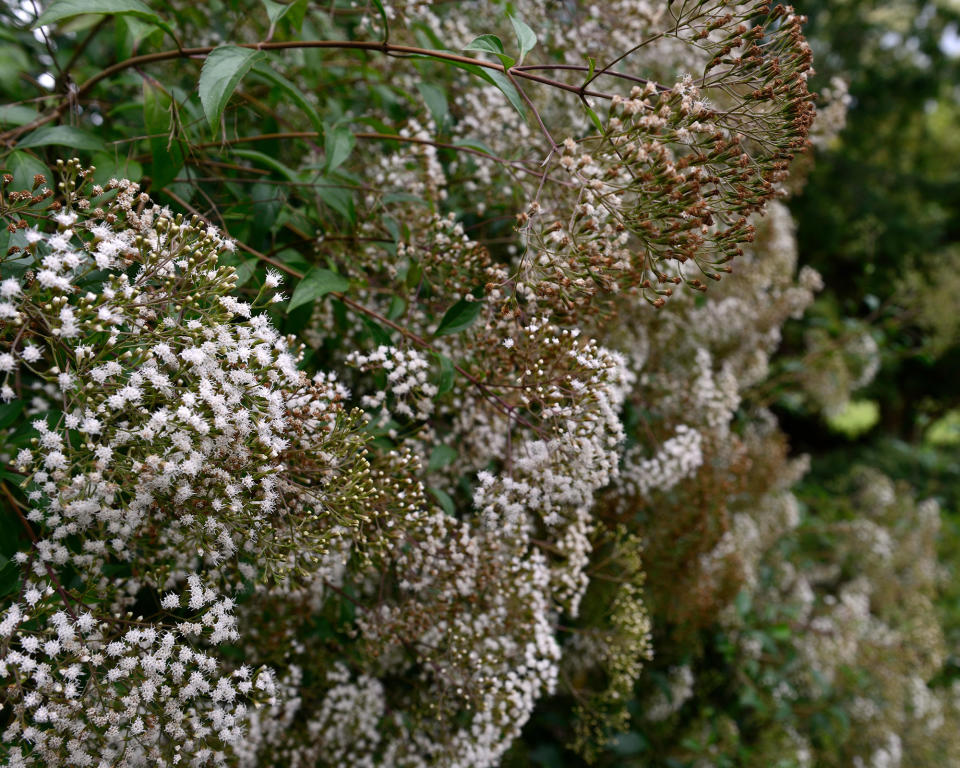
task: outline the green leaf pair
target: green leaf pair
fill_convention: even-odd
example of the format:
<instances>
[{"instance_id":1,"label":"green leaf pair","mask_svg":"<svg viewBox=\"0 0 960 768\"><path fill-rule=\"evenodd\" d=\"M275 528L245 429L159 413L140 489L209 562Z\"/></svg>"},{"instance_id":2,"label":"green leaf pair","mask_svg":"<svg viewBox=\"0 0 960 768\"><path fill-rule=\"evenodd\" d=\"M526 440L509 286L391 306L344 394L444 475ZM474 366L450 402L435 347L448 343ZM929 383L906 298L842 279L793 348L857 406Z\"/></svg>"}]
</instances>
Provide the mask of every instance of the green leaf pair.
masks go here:
<instances>
[{"instance_id":1,"label":"green leaf pair","mask_svg":"<svg viewBox=\"0 0 960 768\"><path fill-rule=\"evenodd\" d=\"M494 85L503 92L517 111L526 119L524 104L516 87L507 73L513 67L522 63L526 55L537 43L537 36L528 25L512 16L508 16L515 30L520 51L519 59L515 59L507 53L500 38L492 34L479 35L464 48L465 51L474 51L492 53L498 57L503 65L505 71L489 70L475 65L461 64L454 64L472 72Z\"/></svg>"},{"instance_id":2,"label":"green leaf pair","mask_svg":"<svg viewBox=\"0 0 960 768\"><path fill-rule=\"evenodd\" d=\"M507 54L503 44L498 36L491 34L485 34L477 37L463 50L487 52L495 54L507 69L523 62L527 53L534 48L537 42L537 36L529 26L522 21L512 16L508 16L513 26L517 39L520 52L518 60Z\"/></svg>"}]
</instances>

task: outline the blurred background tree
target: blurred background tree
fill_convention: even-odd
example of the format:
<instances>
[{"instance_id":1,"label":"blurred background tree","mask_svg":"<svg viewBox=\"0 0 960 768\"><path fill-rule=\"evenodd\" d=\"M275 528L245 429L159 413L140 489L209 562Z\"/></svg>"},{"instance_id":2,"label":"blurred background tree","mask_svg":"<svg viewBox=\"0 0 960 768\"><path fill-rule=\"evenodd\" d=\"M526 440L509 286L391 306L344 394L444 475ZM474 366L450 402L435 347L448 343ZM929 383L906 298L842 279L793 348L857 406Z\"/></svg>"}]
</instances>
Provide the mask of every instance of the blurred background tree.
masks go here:
<instances>
[{"instance_id":1,"label":"blurred background tree","mask_svg":"<svg viewBox=\"0 0 960 768\"><path fill-rule=\"evenodd\" d=\"M861 461L911 484L919 495L937 497L946 512L941 540L941 562L951 575L944 583L955 584L960 478L958 412L960 400L960 130L960 4L952 0L843 0L803 0L797 8L808 16L806 31L816 56L815 90L822 90L837 76L848 82L850 99L846 127L830 145L819 147L804 187L789 203L797 221L800 260L823 274L825 289L804 319L788 326L782 365L794 367L814 329L834 340L867 321L877 348L879 365L874 380L843 411L825 415L794 395L779 398L776 409L796 451L810 451L813 461L806 489L839 488L850 466ZM940 599L952 648L957 648L960 599L956 589L947 589ZM947 665L957 670L955 655Z\"/></svg>"},{"instance_id":2,"label":"blurred background tree","mask_svg":"<svg viewBox=\"0 0 960 768\"><path fill-rule=\"evenodd\" d=\"M960 233L960 139L957 130L960 58L960 5L952 2L850 0L846 2L811 0L799 4L810 19L806 28L816 56L815 90L822 90L837 75L849 83L850 104L846 129L828 146L820 147L805 186L790 204L797 219L801 261L819 270L827 286L813 312L793 327L787 350L796 352L813 324L837 339L852 321L872 320L872 334L881 351L881 365L873 384L863 395L878 404L877 425L869 434L870 440L892 438L919 443L926 429L960 404L960 349L957 336L958 242ZM825 434L811 410L783 408L796 449L824 450L836 439L836 432Z\"/></svg>"}]
</instances>

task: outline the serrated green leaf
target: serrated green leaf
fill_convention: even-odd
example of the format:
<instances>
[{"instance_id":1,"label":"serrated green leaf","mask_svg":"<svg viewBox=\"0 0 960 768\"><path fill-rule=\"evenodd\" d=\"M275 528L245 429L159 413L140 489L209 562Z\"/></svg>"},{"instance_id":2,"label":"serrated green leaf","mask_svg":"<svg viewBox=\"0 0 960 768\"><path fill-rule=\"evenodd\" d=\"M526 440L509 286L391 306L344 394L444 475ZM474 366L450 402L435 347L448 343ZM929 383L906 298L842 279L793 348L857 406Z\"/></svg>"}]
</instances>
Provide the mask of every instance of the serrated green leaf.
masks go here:
<instances>
[{"instance_id":1,"label":"serrated green leaf","mask_svg":"<svg viewBox=\"0 0 960 768\"><path fill-rule=\"evenodd\" d=\"M482 301L469 301L461 299L449 308L441 320L434 334L436 337L459 333L473 324L480 314L483 306Z\"/></svg>"},{"instance_id":2,"label":"serrated green leaf","mask_svg":"<svg viewBox=\"0 0 960 768\"><path fill-rule=\"evenodd\" d=\"M265 62L257 62L253 68L253 73L286 92L298 107L306 114L314 129L320 134L324 131L322 120L316 110L299 88L292 82L277 72Z\"/></svg>"},{"instance_id":3,"label":"serrated green leaf","mask_svg":"<svg viewBox=\"0 0 960 768\"><path fill-rule=\"evenodd\" d=\"M173 135L174 129L174 116L171 97L159 83L149 78L144 78L143 85L144 121L147 134L151 136L149 140L152 160L152 190L160 190L175 178L183 166L185 155L182 145Z\"/></svg>"},{"instance_id":4,"label":"serrated green leaf","mask_svg":"<svg viewBox=\"0 0 960 768\"><path fill-rule=\"evenodd\" d=\"M55 0L37 19L33 26L34 29L78 16L87 14L132 16L155 25L173 35L172 28L154 11L140 0Z\"/></svg>"},{"instance_id":5,"label":"serrated green leaf","mask_svg":"<svg viewBox=\"0 0 960 768\"><path fill-rule=\"evenodd\" d=\"M429 490L446 514L453 516L455 516L456 508L452 498L444 491L438 488L430 487Z\"/></svg>"},{"instance_id":6,"label":"serrated green leaf","mask_svg":"<svg viewBox=\"0 0 960 768\"><path fill-rule=\"evenodd\" d=\"M287 307L288 313L297 307L316 300L332 292L345 292L349 287L349 281L344 277L328 269L320 268L312 268L297 285Z\"/></svg>"},{"instance_id":7,"label":"serrated green leaf","mask_svg":"<svg viewBox=\"0 0 960 768\"><path fill-rule=\"evenodd\" d=\"M106 151L106 145L99 137L72 126L60 125L58 126L43 126L30 133L18 142L18 148L27 148L45 146L67 146L73 149L91 151Z\"/></svg>"},{"instance_id":8,"label":"serrated green leaf","mask_svg":"<svg viewBox=\"0 0 960 768\"><path fill-rule=\"evenodd\" d=\"M215 133L225 107L240 81L265 54L256 50L230 45L221 45L209 54L202 68L198 84L198 89L202 107L211 129Z\"/></svg>"},{"instance_id":9,"label":"serrated green leaf","mask_svg":"<svg viewBox=\"0 0 960 768\"><path fill-rule=\"evenodd\" d=\"M448 114L448 103L445 93L442 88L431 83L421 82L416 85L423 98L436 124L438 129L441 129Z\"/></svg>"},{"instance_id":10,"label":"serrated green leaf","mask_svg":"<svg viewBox=\"0 0 960 768\"><path fill-rule=\"evenodd\" d=\"M522 62L528 52L534 48L538 41L536 35L530 27L521 20L511 15L509 18L512 24L517 37L520 52L519 61Z\"/></svg>"},{"instance_id":11,"label":"serrated green leaf","mask_svg":"<svg viewBox=\"0 0 960 768\"><path fill-rule=\"evenodd\" d=\"M455 460L458 454L456 450L444 444L437 444L432 450L427 467L428 471L435 471L443 468Z\"/></svg>"},{"instance_id":12,"label":"serrated green leaf","mask_svg":"<svg viewBox=\"0 0 960 768\"><path fill-rule=\"evenodd\" d=\"M326 157L326 168L327 172L334 170L344 163L350 155L356 143L356 139L348 125L343 124L326 128L324 145Z\"/></svg>"}]
</instances>

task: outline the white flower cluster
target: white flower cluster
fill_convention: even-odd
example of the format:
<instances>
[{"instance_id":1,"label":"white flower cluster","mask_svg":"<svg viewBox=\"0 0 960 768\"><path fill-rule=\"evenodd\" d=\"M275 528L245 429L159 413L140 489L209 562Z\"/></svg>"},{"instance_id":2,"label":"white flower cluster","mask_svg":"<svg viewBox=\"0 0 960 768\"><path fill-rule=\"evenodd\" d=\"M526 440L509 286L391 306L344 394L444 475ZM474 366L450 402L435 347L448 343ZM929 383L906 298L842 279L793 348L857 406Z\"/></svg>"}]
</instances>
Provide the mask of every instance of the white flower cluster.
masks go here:
<instances>
[{"instance_id":1,"label":"white flower cluster","mask_svg":"<svg viewBox=\"0 0 960 768\"><path fill-rule=\"evenodd\" d=\"M630 493L640 498L648 498L652 489L662 492L668 492L685 479L693 475L703 462L702 438L699 432L685 425L679 425L674 436L665 441L654 456L642 459L642 446L634 446L626 452L618 483Z\"/></svg>"},{"instance_id":2,"label":"white flower cluster","mask_svg":"<svg viewBox=\"0 0 960 768\"><path fill-rule=\"evenodd\" d=\"M2 734L6 744L21 739L25 747L13 750L11 765L33 765L38 758L48 765L156 765L170 755L173 765L182 760L191 764L227 765L227 751L247 738L248 701L271 702L274 688L271 672L241 666L230 673L216 656L196 648L199 639L212 646L238 640L232 600L218 597L192 582L189 607L197 612L190 620L164 625L132 621L119 628L113 619L99 620L89 612L74 614L70 607L41 600L54 592L53 586L27 581L24 593L26 608L15 602L7 611L0 626L0 638L16 638L20 650L10 650L0 661L0 678L15 681L6 693L20 695L20 714Z\"/></svg>"},{"instance_id":3,"label":"white flower cluster","mask_svg":"<svg viewBox=\"0 0 960 768\"><path fill-rule=\"evenodd\" d=\"M249 701L274 702L273 673L228 665L207 649L241 640L230 594L252 579L310 569L344 530L322 520L369 516L361 500L375 496L360 442L351 437L356 421L339 406L346 392L330 375L307 381L287 343L252 305L230 296L235 272L216 263L231 246L215 232L155 207L128 181L92 190L98 209L84 204L55 216L59 229L51 235L28 229L24 256L39 268L3 283L12 337L4 392L8 400L19 396L20 372L40 382L50 397L33 423L33 447L22 447L14 458L25 500L21 515L37 531L30 551L17 554L27 581L0 623L3 646L0 673L5 696L17 715L4 738L6 744L18 734L25 741L17 759L24 765L171 764L224 765L251 750ZM131 610L153 594L161 613L149 620L133 619Z\"/></svg>"},{"instance_id":4,"label":"white flower cluster","mask_svg":"<svg viewBox=\"0 0 960 768\"><path fill-rule=\"evenodd\" d=\"M424 354L413 348L402 349L382 345L370 353L351 352L347 357L347 363L366 371L383 371L386 381L385 388L373 395L365 395L361 402L365 409L372 410L385 406L388 394L393 396L388 409L395 414L409 419L422 420L428 419L433 410L433 399L438 390L436 385L429 382L430 363Z\"/></svg>"},{"instance_id":5,"label":"white flower cluster","mask_svg":"<svg viewBox=\"0 0 960 768\"><path fill-rule=\"evenodd\" d=\"M647 706L644 715L646 719L656 722L665 720L678 711L693 695L694 675L689 665L681 665L670 670L667 679L668 690L658 690L651 701Z\"/></svg>"}]
</instances>

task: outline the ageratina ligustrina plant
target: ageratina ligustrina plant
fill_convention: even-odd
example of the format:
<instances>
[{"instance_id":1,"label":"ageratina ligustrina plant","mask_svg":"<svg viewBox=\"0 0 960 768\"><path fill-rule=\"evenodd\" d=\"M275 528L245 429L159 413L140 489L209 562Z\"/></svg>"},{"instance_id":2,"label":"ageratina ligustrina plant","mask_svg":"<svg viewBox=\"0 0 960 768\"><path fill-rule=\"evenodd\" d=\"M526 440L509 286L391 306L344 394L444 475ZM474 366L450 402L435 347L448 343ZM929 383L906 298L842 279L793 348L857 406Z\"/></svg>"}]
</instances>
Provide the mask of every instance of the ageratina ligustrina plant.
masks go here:
<instances>
[{"instance_id":1,"label":"ageratina ligustrina plant","mask_svg":"<svg viewBox=\"0 0 960 768\"><path fill-rule=\"evenodd\" d=\"M491 766L500 764L539 706L563 708L562 738L591 760L631 718L627 705L651 651L650 605L669 621L709 622L745 577L720 549L734 508L776 493L783 444L769 411L740 407L745 389L762 379L781 324L808 301L815 275L794 284L789 222L781 206L764 222L756 217L779 193L792 155L804 148L813 112L806 82L811 56L791 9L754 2L513 3L511 17L493 0L458 3L142 3L63 0L35 8L5 5L23 78L0 82L6 100L0 329L2 498L5 542L0 623L1 757L10 765L278 765ZM652 501L669 511L684 539L679 558ZM699 293L738 262L748 279ZM774 446L769 472L752 483L744 474ZM65 146L85 157L57 162Z\"/></svg>"}]
</instances>

